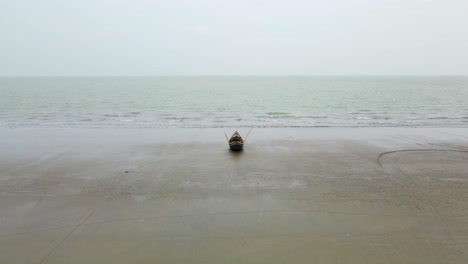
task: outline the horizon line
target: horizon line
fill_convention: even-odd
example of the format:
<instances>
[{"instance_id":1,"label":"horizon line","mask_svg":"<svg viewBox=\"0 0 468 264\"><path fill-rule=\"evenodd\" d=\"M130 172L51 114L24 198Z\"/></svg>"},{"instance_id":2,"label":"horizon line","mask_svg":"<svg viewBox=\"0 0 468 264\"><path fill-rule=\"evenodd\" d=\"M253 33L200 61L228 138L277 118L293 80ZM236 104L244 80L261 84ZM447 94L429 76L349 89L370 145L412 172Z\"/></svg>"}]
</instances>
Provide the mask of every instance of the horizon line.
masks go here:
<instances>
[{"instance_id":1,"label":"horizon line","mask_svg":"<svg viewBox=\"0 0 468 264\"><path fill-rule=\"evenodd\" d=\"M215 74L211 75L199 74L170 74L168 75L0 75L0 78L17 77L468 77L468 74L324 74L320 75L318 74L224 74Z\"/></svg>"}]
</instances>

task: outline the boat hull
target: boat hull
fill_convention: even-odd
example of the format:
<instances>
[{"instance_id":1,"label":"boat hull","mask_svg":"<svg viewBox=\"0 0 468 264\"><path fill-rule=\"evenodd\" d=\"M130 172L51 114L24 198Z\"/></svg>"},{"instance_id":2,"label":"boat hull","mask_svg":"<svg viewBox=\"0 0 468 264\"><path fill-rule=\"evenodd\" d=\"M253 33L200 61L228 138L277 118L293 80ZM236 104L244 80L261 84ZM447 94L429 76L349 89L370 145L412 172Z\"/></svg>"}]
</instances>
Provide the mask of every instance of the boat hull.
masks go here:
<instances>
[{"instance_id":1,"label":"boat hull","mask_svg":"<svg viewBox=\"0 0 468 264\"><path fill-rule=\"evenodd\" d=\"M243 148L243 142L242 144L240 143L234 142L236 143L230 143L229 145L231 150L236 151L242 150Z\"/></svg>"},{"instance_id":2,"label":"boat hull","mask_svg":"<svg viewBox=\"0 0 468 264\"><path fill-rule=\"evenodd\" d=\"M237 131L235 131L231 138L228 140L228 144L229 144L231 150L237 151L242 150L244 143L243 139Z\"/></svg>"}]
</instances>

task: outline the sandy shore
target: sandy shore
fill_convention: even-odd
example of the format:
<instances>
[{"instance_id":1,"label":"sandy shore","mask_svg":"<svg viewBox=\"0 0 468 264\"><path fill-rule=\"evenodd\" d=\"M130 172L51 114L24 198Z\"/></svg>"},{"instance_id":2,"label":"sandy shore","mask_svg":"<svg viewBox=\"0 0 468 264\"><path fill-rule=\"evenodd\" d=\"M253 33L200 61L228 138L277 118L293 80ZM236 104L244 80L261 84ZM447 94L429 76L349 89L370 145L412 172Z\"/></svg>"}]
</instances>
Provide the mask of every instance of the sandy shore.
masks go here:
<instances>
[{"instance_id":1,"label":"sandy shore","mask_svg":"<svg viewBox=\"0 0 468 264\"><path fill-rule=\"evenodd\" d=\"M254 129L242 153L228 151L223 131L234 132L225 129L13 129L1 128L0 133L0 263L468 263L468 128L380 128Z\"/></svg>"}]
</instances>

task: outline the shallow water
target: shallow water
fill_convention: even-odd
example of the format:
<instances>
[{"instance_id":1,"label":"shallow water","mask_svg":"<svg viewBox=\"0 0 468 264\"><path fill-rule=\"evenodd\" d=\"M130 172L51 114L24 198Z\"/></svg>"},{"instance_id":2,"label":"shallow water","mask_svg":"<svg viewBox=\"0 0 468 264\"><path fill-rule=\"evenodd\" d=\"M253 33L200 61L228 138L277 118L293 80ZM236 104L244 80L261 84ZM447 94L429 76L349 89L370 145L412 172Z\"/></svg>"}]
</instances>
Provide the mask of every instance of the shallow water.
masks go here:
<instances>
[{"instance_id":1,"label":"shallow water","mask_svg":"<svg viewBox=\"0 0 468 264\"><path fill-rule=\"evenodd\" d=\"M468 77L396 77L4 77L0 78L0 126L7 127L212 127L333 127L375 126L420 127L431 126L468 127Z\"/></svg>"}]
</instances>

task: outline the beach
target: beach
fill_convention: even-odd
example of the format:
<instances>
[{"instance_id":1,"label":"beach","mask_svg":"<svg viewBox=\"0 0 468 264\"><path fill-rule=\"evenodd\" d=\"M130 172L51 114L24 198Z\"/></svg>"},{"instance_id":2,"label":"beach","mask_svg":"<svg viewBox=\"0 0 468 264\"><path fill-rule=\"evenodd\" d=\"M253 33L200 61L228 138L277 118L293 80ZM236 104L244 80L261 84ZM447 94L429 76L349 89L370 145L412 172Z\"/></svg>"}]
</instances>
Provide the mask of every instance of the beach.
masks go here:
<instances>
[{"instance_id":1,"label":"beach","mask_svg":"<svg viewBox=\"0 0 468 264\"><path fill-rule=\"evenodd\" d=\"M224 133L233 134L232 128L2 128L0 132L0 263L360 263L467 263L468 256L468 128L429 128L254 128L248 137L243 152L229 152ZM244 136L249 130L245 128L239 131Z\"/></svg>"}]
</instances>

